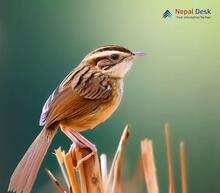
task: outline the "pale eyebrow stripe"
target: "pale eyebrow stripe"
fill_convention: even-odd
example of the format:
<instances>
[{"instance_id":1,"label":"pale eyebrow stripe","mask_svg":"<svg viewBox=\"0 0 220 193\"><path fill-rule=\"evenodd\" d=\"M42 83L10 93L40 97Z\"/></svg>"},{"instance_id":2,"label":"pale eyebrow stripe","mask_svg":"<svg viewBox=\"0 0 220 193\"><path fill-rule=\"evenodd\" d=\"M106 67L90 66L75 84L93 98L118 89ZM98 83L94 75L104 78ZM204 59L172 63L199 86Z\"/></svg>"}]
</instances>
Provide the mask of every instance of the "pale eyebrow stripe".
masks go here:
<instances>
[{"instance_id":1,"label":"pale eyebrow stripe","mask_svg":"<svg viewBox=\"0 0 220 193\"><path fill-rule=\"evenodd\" d=\"M108 45L101 47L97 49L90 53L93 54L97 52L110 51L119 51L125 53L129 53L127 54L131 53L131 51L121 46L115 45Z\"/></svg>"},{"instance_id":2,"label":"pale eyebrow stripe","mask_svg":"<svg viewBox=\"0 0 220 193\"><path fill-rule=\"evenodd\" d=\"M102 51L104 52L98 52L90 55L90 57L89 55L87 59L92 60L93 59L100 58L104 57L109 56L112 54L126 54L126 53L118 51Z\"/></svg>"}]
</instances>

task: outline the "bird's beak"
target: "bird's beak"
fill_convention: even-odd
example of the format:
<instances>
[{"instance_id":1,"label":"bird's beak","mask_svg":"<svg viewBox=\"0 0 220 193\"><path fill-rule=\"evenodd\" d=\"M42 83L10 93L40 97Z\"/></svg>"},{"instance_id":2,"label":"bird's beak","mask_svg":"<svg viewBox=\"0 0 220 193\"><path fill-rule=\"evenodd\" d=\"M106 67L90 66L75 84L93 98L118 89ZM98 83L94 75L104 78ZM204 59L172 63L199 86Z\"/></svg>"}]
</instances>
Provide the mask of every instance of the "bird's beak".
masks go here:
<instances>
[{"instance_id":1,"label":"bird's beak","mask_svg":"<svg viewBox=\"0 0 220 193\"><path fill-rule=\"evenodd\" d=\"M146 55L146 53L137 51L133 51L135 52L131 52L133 53L135 57L142 57Z\"/></svg>"}]
</instances>

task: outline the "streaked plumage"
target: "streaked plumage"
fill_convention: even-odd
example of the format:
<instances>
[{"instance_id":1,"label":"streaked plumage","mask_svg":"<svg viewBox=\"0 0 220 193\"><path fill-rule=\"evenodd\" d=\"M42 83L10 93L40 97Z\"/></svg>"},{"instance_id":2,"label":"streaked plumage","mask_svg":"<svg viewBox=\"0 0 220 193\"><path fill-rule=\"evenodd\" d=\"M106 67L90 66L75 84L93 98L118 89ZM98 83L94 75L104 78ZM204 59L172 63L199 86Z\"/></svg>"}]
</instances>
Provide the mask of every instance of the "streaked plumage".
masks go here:
<instances>
[{"instance_id":1,"label":"streaked plumage","mask_svg":"<svg viewBox=\"0 0 220 193\"><path fill-rule=\"evenodd\" d=\"M9 191L13 191L19 193L30 193L34 182L41 164L51 142L59 126L65 134L66 130L70 129L75 132L79 132L94 127L107 119L117 108L121 100L123 92L123 79L125 75L130 68L135 56L132 52L125 48L115 45L101 47L93 51L87 55L77 68L72 71L61 83L50 96L43 107L40 119L39 124L44 127L42 131L31 145L13 173L9 186Z\"/></svg>"}]
</instances>

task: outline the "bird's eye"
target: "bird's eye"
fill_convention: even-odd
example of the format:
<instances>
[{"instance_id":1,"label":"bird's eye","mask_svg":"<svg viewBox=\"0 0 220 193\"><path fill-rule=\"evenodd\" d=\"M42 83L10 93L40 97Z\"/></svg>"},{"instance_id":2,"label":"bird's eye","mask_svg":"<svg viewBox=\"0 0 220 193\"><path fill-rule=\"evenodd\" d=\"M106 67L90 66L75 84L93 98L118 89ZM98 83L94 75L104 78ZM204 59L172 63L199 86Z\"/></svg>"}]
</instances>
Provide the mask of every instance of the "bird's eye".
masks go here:
<instances>
[{"instance_id":1,"label":"bird's eye","mask_svg":"<svg viewBox=\"0 0 220 193\"><path fill-rule=\"evenodd\" d=\"M113 54L110 56L112 60L116 60L119 59L119 55L117 54Z\"/></svg>"}]
</instances>

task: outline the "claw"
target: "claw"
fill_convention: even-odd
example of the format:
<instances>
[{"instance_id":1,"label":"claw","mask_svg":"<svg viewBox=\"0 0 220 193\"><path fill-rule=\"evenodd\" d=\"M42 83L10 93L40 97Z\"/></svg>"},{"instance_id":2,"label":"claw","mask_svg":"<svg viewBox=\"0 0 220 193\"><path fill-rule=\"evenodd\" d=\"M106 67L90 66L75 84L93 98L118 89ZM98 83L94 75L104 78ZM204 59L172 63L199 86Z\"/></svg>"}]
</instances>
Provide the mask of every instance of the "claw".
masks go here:
<instances>
[{"instance_id":1,"label":"claw","mask_svg":"<svg viewBox=\"0 0 220 193\"><path fill-rule=\"evenodd\" d=\"M92 157L92 156L96 155L97 151L96 146L89 141L84 137L77 132L74 131L69 129L62 129L63 132L73 141L73 145L70 147L75 148L75 147L84 148L89 148L91 151L91 153L90 153L78 161L76 168L77 170L81 164L85 161L86 161Z\"/></svg>"},{"instance_id":2,"label":"claw","mask_svg":"<svg viewBox=\"0 0 220 193\"><path fill-rule=\"evenodd\" d=\"M97 152L96 148L95 150L91 150L93 151L78 161L76 168L77 170L79 167L83 162L88 160L97 153Z\"/></svg>"}]
</instances>

